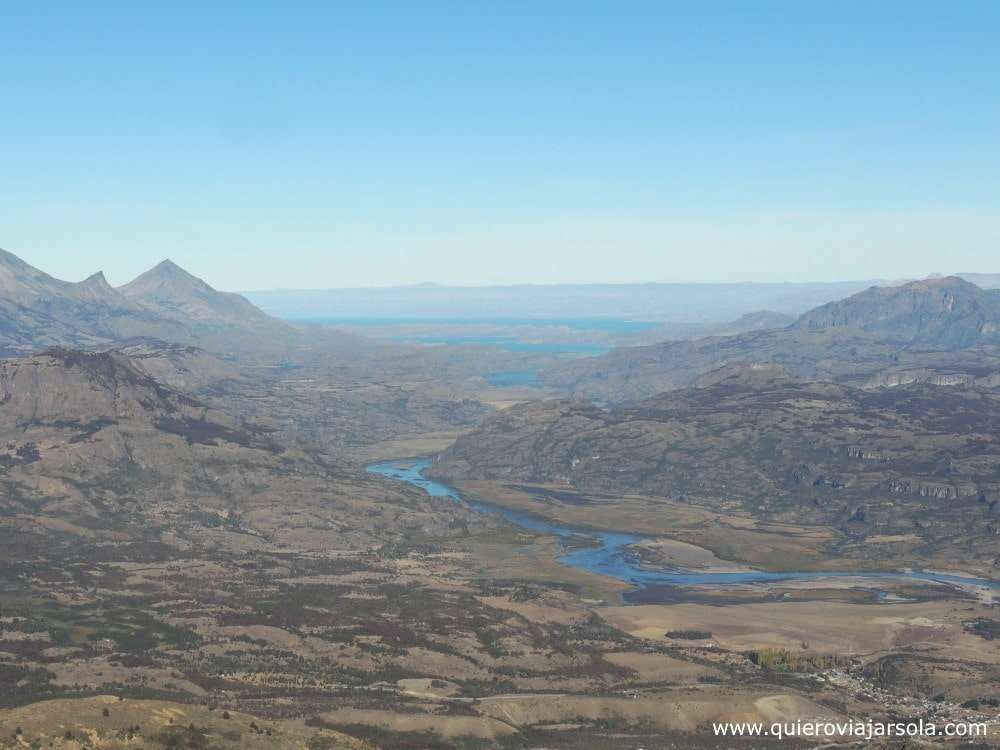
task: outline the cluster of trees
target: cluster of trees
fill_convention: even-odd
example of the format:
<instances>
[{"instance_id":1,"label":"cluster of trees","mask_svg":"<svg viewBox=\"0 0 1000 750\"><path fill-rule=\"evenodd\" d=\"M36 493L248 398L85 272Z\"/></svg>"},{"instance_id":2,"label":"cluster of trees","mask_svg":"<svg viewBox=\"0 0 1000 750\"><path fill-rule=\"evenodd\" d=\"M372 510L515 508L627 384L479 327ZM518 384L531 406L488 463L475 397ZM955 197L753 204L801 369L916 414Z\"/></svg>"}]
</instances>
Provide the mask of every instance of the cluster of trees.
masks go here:
<instances>
[{"instance_id":1,"label":"cluster of trees","mask_svg":"<svg viewBox=\"0 0 1000 750\"><path fill-rule=\"evenodd\" d=\"M797 653L786 649L771 648L752 651L747 654L751 662L769 671L784 672L811 672L847 666L851 663L848 657L810 653Z\"/></svg>"}]
</instances>

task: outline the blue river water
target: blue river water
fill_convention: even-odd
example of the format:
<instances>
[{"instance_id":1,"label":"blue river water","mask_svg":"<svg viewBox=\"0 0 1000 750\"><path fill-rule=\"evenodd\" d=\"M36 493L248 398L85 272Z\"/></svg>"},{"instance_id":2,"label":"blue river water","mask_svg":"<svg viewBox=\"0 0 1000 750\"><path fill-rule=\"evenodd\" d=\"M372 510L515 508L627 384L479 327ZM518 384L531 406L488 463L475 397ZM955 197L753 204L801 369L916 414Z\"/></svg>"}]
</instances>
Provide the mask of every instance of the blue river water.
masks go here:
<instances>
[{"instance_id":1,"label":"blue river water","mask_svg":"<svg viewBox=\"0 0 1000 750\"><path fill-rule=\"evenodd\" d=\"M430 458L388 461L369 465L367 471L423 488L430 496L449 497L458 502L465 502L475 510L500 516L516 525L529 530L558 537L564 542L563 552L557 558L560 563L583 570L611 577L630 584L638 591L658 587L724 584L748 584L779 581L836 578L876 579L899 578L957 585L972 585L1000 591L1000 581L917 570L858 572L816 572L802 571L780 572L751 571L733 572L705 572L652 568L640 565L627 548L645 538L638 535L578 528L557 524L530 514L462 498L457 490L447 485L425 478L422 473L431 463ZM642 597L626 596L626 600L642 601Z\"/></svg>"}]
</instances>

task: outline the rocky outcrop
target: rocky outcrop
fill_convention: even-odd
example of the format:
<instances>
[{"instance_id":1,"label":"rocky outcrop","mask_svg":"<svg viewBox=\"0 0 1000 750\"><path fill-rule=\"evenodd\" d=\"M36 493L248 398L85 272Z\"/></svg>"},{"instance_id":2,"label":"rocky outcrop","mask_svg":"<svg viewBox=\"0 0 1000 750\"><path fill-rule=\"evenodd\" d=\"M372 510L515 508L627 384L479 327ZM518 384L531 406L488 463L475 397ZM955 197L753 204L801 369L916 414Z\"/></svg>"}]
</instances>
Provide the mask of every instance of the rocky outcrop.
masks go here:
<instances>
[{"instance_id":1,"label":"rocky outcrop","mask_svg":"<svg viewBox=\"0 0 1000 750\"><path fill-rule=\"evenodd\" d=\"M235 363L212 354L198 347L173 344L153 339L133 339L116 348L117 352L126 355L134 365L159 382L185 392L196 392L214 384L224 383L235 385L247 379Z\"/></svg>"},{"instance_id":2,"label":"rocky outcrop","mask_svg":"<svg viewBox=\"0 0 1000 750\"><path fill-rule=\"evenodd\" d=\"M893 387L917 383L924 383L941 386L973 386L991 388L1000 387L1000 369L970 365L961 370L945 366L938 369L918 368L891 368L875 373L862 387L871 388Z\"/></svg>"}]
</instances>

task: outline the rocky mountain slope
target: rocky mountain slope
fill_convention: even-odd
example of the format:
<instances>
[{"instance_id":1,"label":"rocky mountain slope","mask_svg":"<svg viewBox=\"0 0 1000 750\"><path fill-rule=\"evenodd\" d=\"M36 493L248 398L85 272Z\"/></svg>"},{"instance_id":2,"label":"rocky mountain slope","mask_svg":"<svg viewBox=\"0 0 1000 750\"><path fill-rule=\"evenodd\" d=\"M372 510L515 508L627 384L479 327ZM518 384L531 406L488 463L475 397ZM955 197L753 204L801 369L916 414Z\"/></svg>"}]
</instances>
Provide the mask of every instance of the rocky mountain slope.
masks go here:
<instances>
[{"instance_id":1,"label":"rocky mountain slope","mask_svg":"<svg viewBox=\"0 0 1000 750\"><path fill-rule=\"evenodd\" d=\"M50 345L100 346L133 335L129 331L162 338L178 337L184 335L183 327L179 322L166 320L121 294L108 285L102 274L98 273L79 283L66 282L56 279L33 267L11 254L0 250L0 352L10 355L35 351Z\"/></svg>"},{"instance_id":2,"label":"rocky mountain slope","mask_svg":"<svg viewBox=\"0 0 1000 750\"><path fill-rule=\"evenodd\" d=\"M325 326L294 325L269 317L239 295L221 292L167 260L119 289L111 287L100 272L77 284L59 280L0 250L0 356L20 357L53 347L98 352L115 351L129 356L130 365L165 385L195 395L229 414L267 425L282 443L309 442L312 454L342 457L347 449L404 436L469 428L491 409L473 397L480 377L495 370L518 369L529 355L467 347L419 347L372 341Z\"/></svg>"},{"instance_id":3,"label":"rocky mountain slope","mask_svg":"<svg viewBox=\"0 0 1000 750\"><path fill-rule=\"evenodd\" d=\"M875 287L810 311L786 328L750 332L738 335L616 349L600 357L560 364L542 373L543 382L579 397L610 402L643 399L664 391L689 385L701 374L735 361L779 363L793 375L861 385L888 368L990 367L1000 364L1000 291L982 289L955 276L915 282L896 287Z\"/></svg>"},{"instance_id":4,"label":"rocky mountain slope","mask_svg":"<svg viewBox=\"0 0 1000 750\"><path fill-rule=\"evenodd\" d=\"M490 417L480 428L464 436L435 461L433 475L451 478L556 484L582 491L664 497L723 510L735 507L757 519L832 524L851 537L909 537L926 546L975 543L974 556L1000 556L1000 391L988 388L935 386L921 383L874 390L794 379L776 365L731 365L702 378L697 385L612 410L571 400L520 405Z\"/></svg>"},{"instance_id":5,"label":"rocky mountain slope","mask_svg":"<svg viewBox=\"0 0 1000 750\"><path fill-rule=\"evenodd\" d=\"M169 260L165 260L119 289L121 294L157 311L166 317L217 322L271 324L276 322L238 294L219 292L200 279L192 275Z\"/></svg>"},{"instance_id":6,"label":"rocky mountain slope","mask_svg":"<svg viewBox=\"0 0 1000 750\"><path fill-rule=\"evenodd\" d=\"M308 335L285 322L269 317L239 295L220 292L167 260L119 289L111 287L100 272L79 283L61 281L29 265L11 253L0 251L0 356L18 356L54 346L88 349L109 348L135 338L152 338L176 344L196 346L226 356L252 360L258 358L281 360L315 348L356 350L365 348L357 338L333 331L312 331Z\"/></svg>"},{"instance_id":7,"label":"rocky mountain slope","mask_svg":"<svg viewBox=\"0 0 1000 750\"><path fill-rule=\"evenodd\" d=\"M644 345L660 343L667 341L690 340L712 336L731 336L749 332L788 327L797 320L796 316L769 310L759 310L746 313L734 320L723 323L695 323L667 322L650 329L634 334L634 341L628 341L628 345Z\"/></svg>"},{"instance_id":8,"label":"rocky mountain slope","mask_svg":"<svg viewBox=\"0 0 1000 750\"><path fill-rule=\"evenodd\" d=\"M197 347L169 343L153 339L131 339L118 346L114 351L128 357L132 365L164 385L189 393L197 393L211 386L217 386L224 383L228 388L237 387L247 381L246 375L236 364Z\"/></svg>"},{"instance_id":9,"label":"rocky mountain slope","mask_svg":"<svg viewBox=\"0 0 1000 750\"><path fill-rule=\"evenodd\" d=\"M32 357L0 362L0 539L6 555L56 553L62 547L80 553L81 545L134 543L213 548L251 548L266 543L298 548L329 544L334 539L347 546L390 540L413 528L448 528L454 519L454 508L435 510L435 503L407 497L403 508L398 493L380 491L377 483L317 460L293 442L277 440L271 430L253 422L231 416L150 377L138 362L117 351L95 354L65 349L52 349ZM389 529L379 522L383 513L391 513L397 521Z\"/></svg>"},{"instance_id":10,"label":"rocky mountain slope","mask_svg":"<svg viewBox=\"0 0 1000 750\"><path fill-rule=\"evenodd\" d=\"M980 345L1000 343L1000 290L985 290L956 276L913 282L899 287L874 287L843 300L828 303L804 314L793 325L793 329L814 331L835 328L855 328L909 345L922 345L948 349L957 349Z\"/></svg>"},{"instance_id":11,"label":"rocky mountain slope","mask_svg":"<svg viewBox=\"0 0 1000 750\"><path fill-rule=\"evenodd\" d=\"M25 356L52 346L98 351L123 348L138 341L168 346L195 347L260 377L284 377L286 370L296 370L299 377L335 378L338 382L383 380L440 382L441 377L471 378L499 370L534 367L534 361L552 361L550 356L485 350L481 347L425 347L373 341L329 326L292 324L266 315L240 295L219 291L167 260L118 289L111 287L100 272L79 283L57 280L11 254L0 250L0 357ZM187 383L199 388L216 376L207 372L204 377L187 377Z\"/></svg>"}]
</instances>

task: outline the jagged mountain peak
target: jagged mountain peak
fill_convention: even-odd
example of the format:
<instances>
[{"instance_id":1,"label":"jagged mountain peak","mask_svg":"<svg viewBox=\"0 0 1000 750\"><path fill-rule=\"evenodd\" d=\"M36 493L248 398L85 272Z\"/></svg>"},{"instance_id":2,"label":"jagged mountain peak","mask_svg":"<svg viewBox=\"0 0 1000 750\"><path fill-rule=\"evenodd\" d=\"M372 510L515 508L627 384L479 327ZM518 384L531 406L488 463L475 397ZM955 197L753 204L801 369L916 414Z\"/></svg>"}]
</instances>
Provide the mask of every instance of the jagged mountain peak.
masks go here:
<instances>
[{"instance_id":1,"label":"jagged mountain peak","mask_svg":"<svg viewBox=\"0 0 1000 750\"><path fill-rule=\"evenodd\" d=\"M245 324L245 323L279 325L239 294L218 291L206 282L187 271L169 259L165 259L127 284L118 288L121 293L146 305L169 317L181 316L195 320Z\"/></svg>"},{"instance_id":2,"label":"jagged mountain peak","mask_svg":"<svg viewBox=\"0 0 1000 750\"><path fill-rule=\"evenodd\" d=\"M10 252L0 250L0 297L21 303L40 299L49 300L65 299L75 301L104 301L113 300L119 304L127 304L106 280L102 272L98 272L78 283L69 282L58 279L36 268Z\"/></svg>"},{"instance_id":3,"label":"jagged mountain peak","mask_svg":"<svg viewBox=\"0 0 1000 750\"><path fill-rule=\"evenodd\" d=\"M102 272L98 271L80 282L74 285L75 296L84 300L103 302L112 302L121 305L127 302L119 292L110 285Z\"/></svg>"},{"instance_id":4,"label":"jagged mountain peak","mask_svg":"<svg viewBox=\"0 0 1000 750\"><path fill-rule=\"evenodd\" d=\"M112 289L111 285L107 281L103 271L97 271L79 283L79 285L96 286L96 287Z\"/></svg>"},{"instance_id":5,"label":"jagged mountain peak","mask_svg":"<svg viewBox=\"0 0 1000 750\"><path fill-rule=\"evenodd\" d=\"M182 281L190 283L196 283L200 285L209 286L208 284L185 269L170 259L164 259L150 270L151 273L163 278Z\"/></svg>"},{"instance_id":6,"label":"jagged mountain peak","mask_svg":"<svg viewBox=\"0 0 1000 750\"><path fill-rule=\"evenodd\" d=\"M202 294L216 292L211 286L201 279L190 273L169 259L165 259L152 268L120 288L121 292L129 296L140 296L157 294L196 293Z\"/></svg>"},{"instance_id":7,"label":"jagged mountain peak","mask_svg":"<svg viewBox=\"0 0 1000 750\"><path fill-rule=\"evenodd\" d=\"M136 337L152 337L177 343L195 344L218 353L251 355L263 351L285 353L294 335L291 327L269 317L238 294L220 292L168 259L122 287L114 289L100 271L80 282L69 282L52 277L9 252L0 250L0 355L22 355L56 345L90 349L107 348Z\"/></svg>"}]
</instances>

